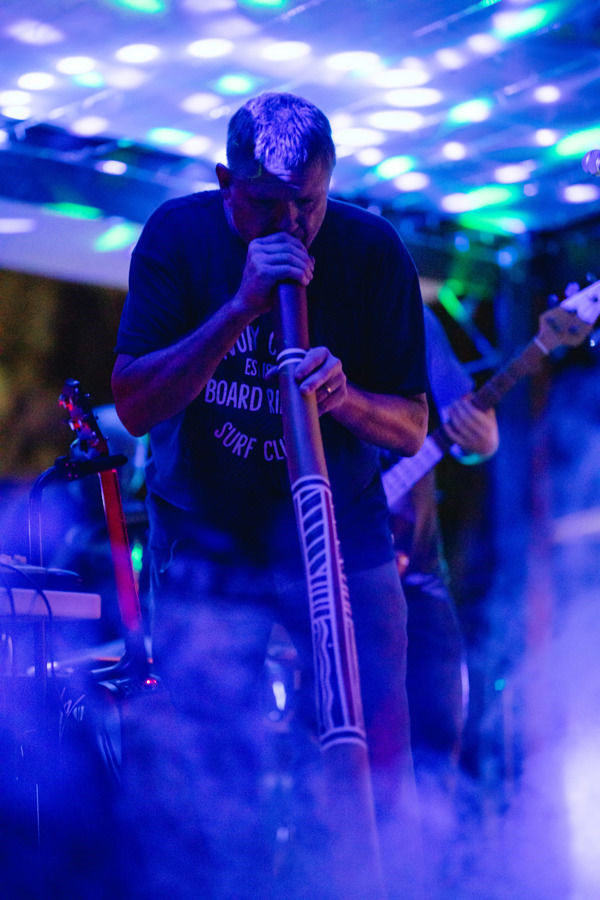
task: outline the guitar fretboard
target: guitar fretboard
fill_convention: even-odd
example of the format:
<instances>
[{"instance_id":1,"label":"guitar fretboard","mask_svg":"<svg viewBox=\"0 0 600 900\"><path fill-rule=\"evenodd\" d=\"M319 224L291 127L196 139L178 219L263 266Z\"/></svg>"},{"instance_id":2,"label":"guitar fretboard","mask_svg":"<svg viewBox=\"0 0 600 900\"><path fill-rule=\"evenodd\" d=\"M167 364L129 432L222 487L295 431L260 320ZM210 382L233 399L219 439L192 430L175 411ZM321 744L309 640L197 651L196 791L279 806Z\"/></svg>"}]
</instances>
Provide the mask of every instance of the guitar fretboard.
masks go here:
<instances>
[{"instance_id":1,"label":"guitar fretboard","mask_svg":"<svg viewBox=\"0 0 600 900\"><path fill-rule=\"evenodd\" d=\"M473 404L484 411L497 405L502 398L519 380L533 371L538 367L539 363L546 354L534 338L523 351L504 368L488 380L473 396Z\"/></svg>"},{"instance_id":2,"label":"guitar fretboard","mask_svg":"<svg viewBox=\"0 0 600 900\"><path fill-rule=\"evenodd\" d=\"M426 438L423 444L416 456L403 458L400 463L392 467L381 476L388 503L391 509L394 503L400 498L428 471L436 465L443 458L446 449L442 434L435 432Z\"/></svg>"}]
</instances>

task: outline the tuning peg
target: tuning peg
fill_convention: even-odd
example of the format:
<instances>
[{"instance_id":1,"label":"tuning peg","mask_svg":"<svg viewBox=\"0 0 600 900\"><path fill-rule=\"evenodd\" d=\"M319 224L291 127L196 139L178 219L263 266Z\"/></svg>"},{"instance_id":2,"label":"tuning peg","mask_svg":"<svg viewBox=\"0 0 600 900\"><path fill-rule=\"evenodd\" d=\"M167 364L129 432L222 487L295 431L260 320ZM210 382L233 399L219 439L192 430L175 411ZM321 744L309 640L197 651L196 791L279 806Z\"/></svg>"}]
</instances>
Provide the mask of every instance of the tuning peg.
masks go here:
<instances>
[{"instance_id":1,"label":"tuning peg","mask_svg":"<svg viewBox=\"0 0 600 900\"><path fill-rule=\"evenodd\" d=\"M592 284L597 281L597 277L592 273L587 272L586 276L586 280L588 284Z\"/></svg>"},{"instance_id":2,"label":"tuning peg","mask_svg":"<svg viewBox=\"0 0 600 900\"><path fill-rule=\"evenodd\" d=\"M548 306L551 308L559 304L560 301L558 295L554 294L550 294L548 297Z\"/></svg>"},{"instance_id":3,"label":"tuning peg","mask_svg":"<svg viewBox=\"0 0 600 900\"><path fill-rule=\"evenodd\" d=\"M580 285L574 282L570 282L567 286L565 290L565 297L567 298L571 296L580 291Z\"/></svg>"},{"instance_id":4,"label":"tuning peg","mask_svg":"<svg viewBox=\"0 0 600 900\"><path fill-rule=\"evenodd\" d=\"M600 342L600 328L596 328L591 334L588 339L588 343L589 347L593 349L597 348Z\"/></svg>"}]
</instances>

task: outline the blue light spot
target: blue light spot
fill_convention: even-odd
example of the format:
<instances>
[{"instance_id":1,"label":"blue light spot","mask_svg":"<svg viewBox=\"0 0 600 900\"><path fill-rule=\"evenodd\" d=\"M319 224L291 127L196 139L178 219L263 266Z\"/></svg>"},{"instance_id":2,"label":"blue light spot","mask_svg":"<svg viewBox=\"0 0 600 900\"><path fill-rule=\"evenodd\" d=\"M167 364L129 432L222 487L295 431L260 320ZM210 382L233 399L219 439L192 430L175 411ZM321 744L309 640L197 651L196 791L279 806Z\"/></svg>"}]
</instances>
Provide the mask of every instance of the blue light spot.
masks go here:
<instances>
[{"instance_id":1,"label":"blue light spot","mask_svg":"<svg viewBox=\"0 0 600 900\"><path fill-rule=\"evenodd\" d=\"M506 249L499 250L497 254L497 262L500 267L504 268L508 268L513 264L514 260L514 255L512 251L505 248Z\"/></svg>"}]
</instances>

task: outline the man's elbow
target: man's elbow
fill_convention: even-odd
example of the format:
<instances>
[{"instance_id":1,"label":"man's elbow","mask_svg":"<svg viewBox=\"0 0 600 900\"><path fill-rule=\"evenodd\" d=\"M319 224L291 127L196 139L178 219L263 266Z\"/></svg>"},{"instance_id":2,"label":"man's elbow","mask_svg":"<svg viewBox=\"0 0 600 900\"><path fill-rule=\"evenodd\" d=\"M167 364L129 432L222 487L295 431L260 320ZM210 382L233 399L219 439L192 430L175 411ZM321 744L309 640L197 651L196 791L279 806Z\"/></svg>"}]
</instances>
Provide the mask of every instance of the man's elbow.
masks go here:
<instances>
[{"instance_id":1,"label":"man's elbow","mask_svg":"<svg viewBox=\"0 0 600 900\"><path fill-rule=\"evenodd\" d=\"M148 423L143 420L143 407L136 392L134 374L131 370L131 366L136 361L134 357L121 354L117 358L111 376L111 387L117 415L128 432L136 437L141 437L149 431Z\"/></svg>"},{"instance_id":2,"label":"man's elbow","mask_svg":"<svg viewBox=\"0 0 600 900\"><path fill-rule=\"evenodd\" d=\"M139 406L134 399L125 389L120 379L113 374L111 385L113 397L117 414L121 422L127 431L132 435L136 437L140 437L146 434L149 430L146 424L141 421L139 414Z\"/></svg>"},{"instance_id":3,"label":"man's elbow","mask_svg":"<svg viewBox=\"0 0 600 900\"><path fill-rule=\"evenodd\" d=\"M423 444L427 435L429 414L427 399L425 394L414 398L411 419L411 428L409 429L405 439L403 450L404 455L409 456L413 456L419 451Z\"/></svg>"},{"instance_id":4,"label":"man's elbow","mask_svg":"<svg viewBox=\"0 0 600 900\"><path fill-rule=\"evenodd\" d=\"M137 420L134 415L120 413L117 407L117 413L126 430L134 437L142 437L148 433L150 429L147 425Z\"/></svg>"}]
</instances>

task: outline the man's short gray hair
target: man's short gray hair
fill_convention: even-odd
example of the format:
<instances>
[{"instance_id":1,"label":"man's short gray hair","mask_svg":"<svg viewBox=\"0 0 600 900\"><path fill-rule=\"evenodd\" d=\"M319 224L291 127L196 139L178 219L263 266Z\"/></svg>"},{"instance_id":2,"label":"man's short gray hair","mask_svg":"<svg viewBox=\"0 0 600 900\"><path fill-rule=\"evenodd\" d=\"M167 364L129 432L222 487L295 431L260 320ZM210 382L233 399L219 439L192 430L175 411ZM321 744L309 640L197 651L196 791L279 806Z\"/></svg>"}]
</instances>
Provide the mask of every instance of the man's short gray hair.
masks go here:
<instances>
[{"instance_id":1,"label":"man's short gray hair","mask_svg":"<svg viewBox=\"0 0 600 900\"><path fill-rule=\"evenodd\" d=\"M305 99L289 93L263 93L245 103L232 117L229 123L227 138L227 163L232 172L244 175L256 175L257 163L268 169L274 167L294 172L320 162L332 170L336 159L330 124L326 116L314 105Z\"/></svg>"}]
</instances>

